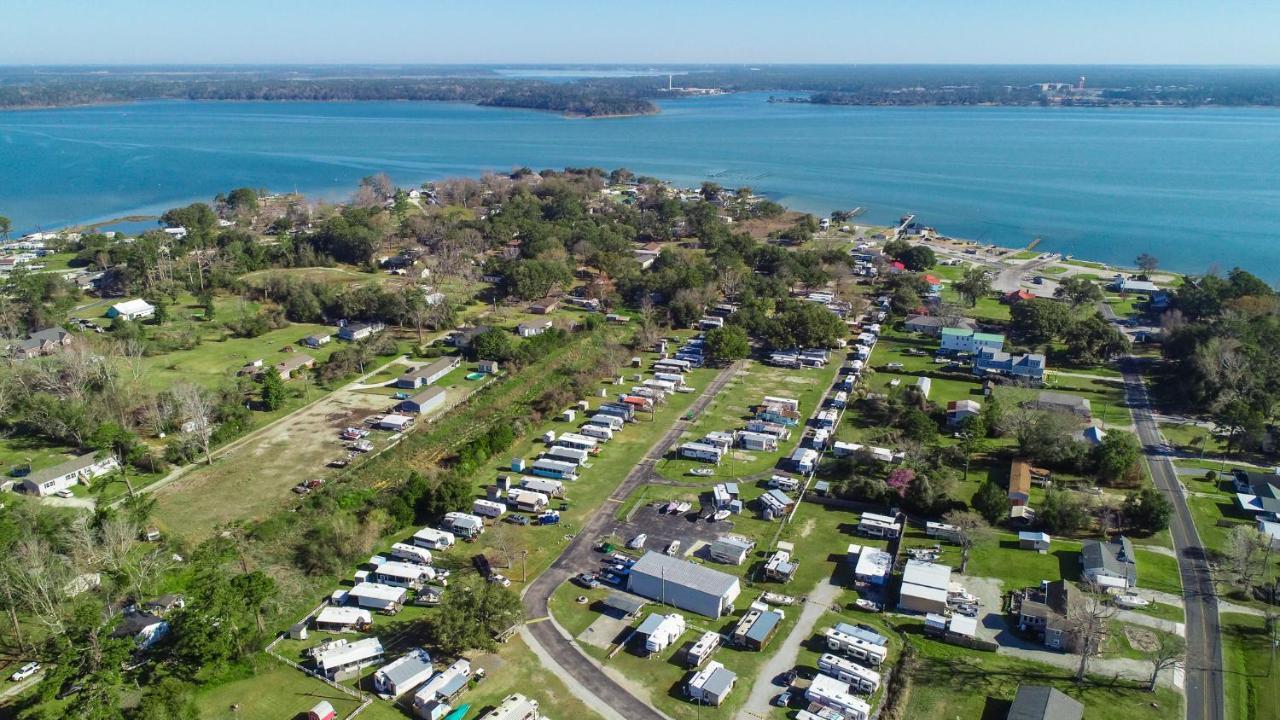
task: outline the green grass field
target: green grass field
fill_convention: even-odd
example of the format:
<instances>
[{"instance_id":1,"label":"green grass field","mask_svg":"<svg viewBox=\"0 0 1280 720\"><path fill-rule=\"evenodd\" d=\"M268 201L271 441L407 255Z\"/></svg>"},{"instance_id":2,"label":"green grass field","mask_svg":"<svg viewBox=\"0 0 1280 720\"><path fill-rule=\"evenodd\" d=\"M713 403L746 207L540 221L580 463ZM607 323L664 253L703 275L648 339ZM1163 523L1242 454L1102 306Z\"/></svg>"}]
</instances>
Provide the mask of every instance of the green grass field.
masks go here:
<instances>
[{"instance_id":1,"label":"green grass field","mask_svg":"<svg viewBox=\"0 0 1280 720\"><path fill-rule=\"evenodd\" d=\"M1137 547L1135 551L1138 573L1138 587L1145 588L1180 595L1182 588L1177 559L1168 555L1147 550Z\"/></svg>"},{"instance_id":2,"label":"green grass field","mask_svg":"<svg viewBox=\"0 0 1280 720\"><path fill-rule=\"evenodd\" d=\"M1236 720L1269 720L1275 717L1280 704L1280 673L1275 666L1275 653L1266 632L1264 618L1249 615L1225 613L1220 617L1223 636L1223 663L1227 716Z\"/></svg>"},{"instance_id":3,"label":"green grass field","mask_svg":"<svg viewBox=\"0 0 1280 720\"><path fill-rule=\"evenodd\" d=\"M971 650L935 641L919 635L918 626L907 628L911 644L919 651L917 663L911 673L912 682L905 718L918 718L1002 720L1006 716L1019 684L1049 684L1085 705L1085 717L1091 720L1162 720L1180 716L1181 698L1175 691L1162 687L1152 694L1136 683L1091 676L1085 683L1076 683L1072 671L1018 658Z\"/></svg>"}]
</instances>

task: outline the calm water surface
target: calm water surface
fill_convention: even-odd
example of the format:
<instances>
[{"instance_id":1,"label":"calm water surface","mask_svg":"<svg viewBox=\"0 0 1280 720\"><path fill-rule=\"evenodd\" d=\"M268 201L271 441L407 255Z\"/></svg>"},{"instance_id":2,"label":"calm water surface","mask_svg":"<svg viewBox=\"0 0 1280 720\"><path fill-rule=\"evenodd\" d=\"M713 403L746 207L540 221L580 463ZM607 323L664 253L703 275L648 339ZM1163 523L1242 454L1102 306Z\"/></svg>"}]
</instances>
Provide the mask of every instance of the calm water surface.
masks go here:
<instances>
[{"instance_id":1,"label":"calm water surface","mask_svg":"<svg viewBox=\"0 0 1280 720\"><path fill-rule=\"evenodd\" d=\"M1193 271L1244 264L1271 281L1280 281L1280 110L1232 109L840 108L766 102L767 95L745 94L665 102L660 116L572 121L547 113L431 103L220 103L156 102L114 106L0 113L0 213L12 217L16 229L46 228L165 208L244 185L341 198L361 176L384 170L402 184L514 167L619 166L693 185L711 177L727 186L749 185L787 204L815 212L863 206L870 222L887 222L908 211L947 234L1017 246L1041 236L1043 248L1127 264L1140 252L1155 253L1168 268Z\"/></svg>"}]
</instances>

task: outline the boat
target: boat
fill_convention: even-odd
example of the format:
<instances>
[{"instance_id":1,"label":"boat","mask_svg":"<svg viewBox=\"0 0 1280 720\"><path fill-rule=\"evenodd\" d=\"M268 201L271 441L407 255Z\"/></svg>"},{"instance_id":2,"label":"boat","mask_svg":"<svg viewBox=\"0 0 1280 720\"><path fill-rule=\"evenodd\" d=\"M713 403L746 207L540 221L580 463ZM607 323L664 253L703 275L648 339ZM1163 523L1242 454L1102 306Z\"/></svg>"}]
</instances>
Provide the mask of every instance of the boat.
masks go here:
<instances>
[{"instance_id":1,"label":"boat","mask_svg":"<svg viewBox=\"0 0 1280 720\"><path fill-rule=\"evenodd\" d=\"M696 468L689 471L689 474L692 475L704 477L713 476L715 471L709 468Z\"/></svg>"},{"instance_id":2,"label":"boat","mask_svg":"<svg viewBox=\"0 0 1280 720\"><path fill-rule=\"evenodd\" d=\"M660 512L664 514L669 514L675 512L679 504L675 501L672 501L662 506Z\"/></svg>"},{"instance_id":3,"label":"boat","mask_svg":"<svg viewBox=\"0 0 1280 720\"><path fill-rule=\"evenodd\" d=\"M1115 603L1122 607L1135 608L1150 606L1150 601L1137 595L1131 594L1127 594L1115 597Z\"/></svg>"},{"instance_id":4,"label":"boat","mask_svg":"<svg viewBox=\"0 0 1280 720\"><path fill-rule=\"evenodd\" d=\"M681 514L688 512L691 508L691 504L688 502L680 502L676 508L676 513Z\"/></svg>"},{"instance_id":5,"label":"boat","mask_svg":"<svg viewBox=\"0 0 1280 720\"><path fill-rule=\"evenodd\" d=\"M723 521L728 518L731 514L729 510L719 510L712 515L711 518L713 522Z\"/></svg>"},{"instance_id":6,"label":"boat","mask_svg":"<svg viewBox=\"0 0 1280 720\"><path fill-rule=\"evenodd\" d=\"M855 605L860 609L870 612L880 612L881 608L879 604L872 601L861 598L855 599Z\"/></svg>"},{"instance_id":7,"label":"boat","mask_svg":"<svg viewBox=\"0 0 1280 720\"><path fill-rule=\"evenodd\" d=\"M761 599L766 603L774 605L793 605L796 601L795 597L769 592L762 593Z\"/></svg>"}]
</instances>

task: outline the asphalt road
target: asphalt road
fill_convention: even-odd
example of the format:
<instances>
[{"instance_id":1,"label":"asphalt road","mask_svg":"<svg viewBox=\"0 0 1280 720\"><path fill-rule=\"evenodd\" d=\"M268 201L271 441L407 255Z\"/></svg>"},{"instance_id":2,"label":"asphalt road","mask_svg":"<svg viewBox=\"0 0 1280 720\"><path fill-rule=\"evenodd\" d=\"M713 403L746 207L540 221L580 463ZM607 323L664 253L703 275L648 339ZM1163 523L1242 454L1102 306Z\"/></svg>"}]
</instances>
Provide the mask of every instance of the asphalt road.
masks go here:
<instances>
[{"instance_id":1,"label":"asphalt road","mask_svg":"<svg viewBox=\"0 0 1280 720\"><path fill-rule=\"evenodd\" d=\"M1218 606L1211 570L1171 460L1170 448L1160 434L1136 361L1127 359L1124 366L1126 398L1134 418L1139 440L1143 446L1155 485L1173 503L1174 511L1170 528L1178 559L1184 595L1188 654L1186 665L1186 717L1190 720L1223 720L1225 716L1222 669L1223 665Z\"/></svg>"},{"instance_id":2,"label":"asphalt road","mask_svg":"<svg viewBox=\"0 0 1280 720\"><path fill-rule=\"evenodd\" d=\"M655 466L692 422L678 418L609 496L601 510L591 517L549 569L529 584L522 598L528 623L528 636L583 688L618 714L629 720L669 720L666 716L654 709L609 677L549 620L549 599L556 589L575 574L592 569L598 564L592 547L613 518L613 509L653 475ZM718 374L686 412L696 418L732 378L742 364L735 363Z\"/></svg>"},{"instance_id":3,"label":"asphalt road","mask_svg":"<svg viewBox=\"0 0 1280 720\"><path fill-rule=\"evenodd\" d=\"M1024 276L1056 261L1057 255L1050 258L1042 259L1038 257L1019 264L1009 266L999 272L992 284L992 289L1003 294L1015 291L1019 288Z\"/></svg>"}]
</instances>

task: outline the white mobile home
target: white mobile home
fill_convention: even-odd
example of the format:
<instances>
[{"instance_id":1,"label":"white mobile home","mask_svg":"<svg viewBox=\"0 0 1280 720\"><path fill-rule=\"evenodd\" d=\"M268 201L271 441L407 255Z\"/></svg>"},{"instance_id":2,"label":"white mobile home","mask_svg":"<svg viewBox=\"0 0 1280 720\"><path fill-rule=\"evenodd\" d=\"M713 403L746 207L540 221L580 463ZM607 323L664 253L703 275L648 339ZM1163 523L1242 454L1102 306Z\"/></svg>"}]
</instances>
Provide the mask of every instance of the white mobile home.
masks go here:
<instances>
[{"instance_id":1,"label":"white mobile home","mask_svg":"<svg viewBox=\"0 0 1280 720\"><path fill-rule=\"evenodd\" d=\"M595 439L602 442L606 442L612 439L613 435L613 431L609 426L587 423L579 429L581 434Z\"/></svg>"},{"instance_id":2,"label":"white mobile home","mask_svg":"<svg viewBox=\"0 0 1280 720\"><path fill-rule=\"evenodd\" d=\"M858 530L859 534L870 537L887 538L895 538L901 533L902 525L893 517L873 513L865 512L861 514Z\"/></svg>"},{"instance_id":3,"label":"white mobile home","mask_svg":"<svg viewBox=\"0 0 1280 720\"><path fill-rule=\"evenodd\" d=\"M737 443L745 450L756 450L766 452L772 452L777 450L778 446L778 438L766 433L754 433L747 430L737 433Z\"/></svg>"},{"instance_id":4,"label":"white mobile home","mask_svg":"<svg viewBox=\"0 0 1280 720\"><path fill-rule=\"evenodd\" d=\"M815 470L819 459L819 453L811 448L798 447L791 455L788 459L789 464L791 468L800 473L807 474Z\"/></svg>"},{"instance_id":5,"label":"white mobile home","mask_svg":"<svg viewBox=\"0 0 1280 720\"><path fill-rule=\"evenodd\" d=\"M544 457L557 461L579 465L585 464L590 457L590 452L578 448L558 445L554 445L547 448L544 454Z\"/></svg>"},{"instance_id":6,"label":"white mobile home","mask_svg":"<svg viewBox=\"0 0 1280 720\"><path fill-rule=\"evenodd\" d=\"M431 551L424 548L409 544L403 543L395 543L391 546L390 555L395 558L408 562L431 566L433 557Z\"/></svg>"},{"instance_id":7,"label":"white mobile home","mask_svg":"<svg viewBox=\"0 0 1280 720\"><path fill-rule=\"evenodd\" d=\"M443 524L452 531L465 537L472 538L478 537L484 530L484 521L482 517L472 514L457 512L448 512L443 519Z\"/></svg>"},{"instance_id":8,"label":"white mobile home","mask_svg":"<svg viewBox=\"0 0 1280 720\"><path fill-rule=\"evenodd\" d=\"M799 402L797 399L777 396L764 396L762 404L782 407L793 412L799 412Z\"/></svg>"},{"instance_id":9,"label":"white mobile home","mask_svg":"<svg viewBox=\"0 0 1280 720\"><path fill-rule=\"evenodd\" d=\"M357 584L347 593L348 601L354 601L358 606L390 613L395 613L402 607L404 598L407 593L406 588L365 581Z\"/></svg>"},{"instance_id":10,"label":"white mobile home","mask_svg":"<svg viewBox=\"0 0 1280 720\"><path fill-rule=\"evenodd\" d=\"M849 684L852 689L863 694L872 694L880 687L881 677L879 673L848 660L826 652L818 659L818 669L823 673Z\"/></svg>"},{"instance_id":11,"label":"white mobile home","mask_svg":"<svg viewBox=\"0 0 1280 720\"><path fill-rule=\"evenodd\" d=\"M686 665L692 667L698 667L708 659L721 646L722 638L718 632L708 631L703 633L700 637L687 651L685 657Z\"/></svg>"},{"instance_id":12,"label":"white mobile home","mask_svg":"<svg viewBox=\"0 0 1280 720\"><path fill-rule=\"evenodd\" d=\"M755 547L755 542L745 537L738 535L727 535L719 537L715 542L710 544L708 550L710 558L717 562L735 565L742 565Z\"/></svg>"},{"instance_id":13,"label":"white mobile home","mask_svg":"<svg viewBox=\"0 0 1280 720\"><path fill-rule=\"evenodd\" d=\"M558 497L564 495L564 486L562 482L556 480L533 477L527 477L521 479L521 487L536 492L545 494L552 497Z\"/></svg>"},{"instance_id":14,"label":"white mobile home","mask_svg":"<svg viewBox=\"0 0 1280 720\"><path fill-rule=\"evenodd\" d=\"M624 419L616 415L605 413L597 413L588 420L588 424L604 426L615 432L620 430L624 427L625 423Z\"/></svg>"},{"instance_id":15,"label":"white mobile home","mask_svg":"<svg viewBox=\"0 0 1280 720\"><path fill-rule=\"evenodd\" d=\"M87 453L55 466L30 472L22 481L24 492L39 496L48 496L67 489L81 482L87 485L94 479L118 469L119 465L114 455L109 455L99 458L93 453Z\"/></svg>"},{"instance_id":16,"label":"white mobile home","mask_svg":"<svg viewBox=\"0 0 1280 720\"><path fill-rule=\"evenodd\" d=\"M575 433L563 433L555 442L559 446L588 451L593 450L597 445L596 439Z\"/></svg>"},{"instance_id":17,"label":"white mobile home","mask_svg":"<svg viewBox=\"0 0 1280 720\"><path fill-rule=\"evenodd\" d=\"M885 647L877 645L862 639L842 632L834 628L829 628L824 632L825 644L829 650L878 667L885 659L887 655L887 651Z\"/></svg>"},{"instance_id":18,"label":"white mobile home","mask_svg":"<svg viewBox=\"0 0 1280 720\"><path fill-rule=\"evenodd\" d=\"M654 374L656 380L671 383L677 386L684 384L684 374L667 372L658 372Z\"/></svg>"},{"instance_id":19,"label":"white mobile home","mask_svg":"<svg viewBox=\"0 0 1280 720\"><path fill-rule=\"evenodd\" d=\"M839 415L836 410L824 410L818 413L815 419L816 427L824 429L830 429L834 428L838 421Z\"/></svg>"},{"instance_id":20,"label":"white mobile home","mask_svg":"<svg viewBox=\"0 0 1280 720\"><path fill-rule=\"evenodd\" d=\"M681 445L679 449L679 456L682 458L719 464L723 456L724 451L718 447L703 443L689 442Z\"/></svg>"},{"instance_id":21,"label":"white mobile home","mask_svg":"<svg viewBox=\"0 0 1280 720\"><path fill-rule=\"evenodd\" d=\"M367 638L335 647L316 656L315 663L318 673L331 680L340 680L352 677L361 669L378 662L385 652L379 638Z\"/></svg>"},{"instance_id":22,"label":"white mobile home","mask_svg":"<svg viewBox=\"0 0 1280 720\"><path fill-rule=\"evenodd\" d=\"M838 409L843 409L846 407L848 399L848 393L843 391L838 391L832 399L832 406Z\"/></svg>"},{"instance_id":23,"label":"white mobile home","mask_svg":"<svg viewBox=\"0 0 1280 720\"><path fill-rule=\"evenodd\" d=\"M499 518L503 516L507 509L504 504L484 499L477 499L473 501L472 511L475 515L493 518Z\"/></svg>"},{"instance_id":24,"label":"white mobile home","mask_svg":"<svg viewBox=\"0 0 1280 720\"><path fill-rule=\"evenodd\" d=\"M424 649L414 648L403 656L376 671L373 676L374 688L378 693L395 698L408 692L430 679L434 672L430 655Z\"/></svg>"},{"instance_id":25,"label":"white mobile home","mask_svg":"<svg viewBox=\"0 0 1280 720\"><path fill-rule=\"evenodd\" d=\"M850 693L850 689L848 684L824 674L818 674L813 680L805 692L806 699L819 705L836 710L846 720L867 720L870 712L870 705Z\"/></svg>"},{"instance_id":26,"label":"white mobile home","mask_svg":"<svg viewBox=\"0 0 1280 720\"><path fill-rule=\"evenodd\" d=\"M466 685L471 676L470 662L465 659L460 659L446 669L437 674L415 692L412 705L416 714L420 717L425 717L423 713L431 705L442 701L447 702L456 696Z\"/></svg>"},{"instance_id":27,"label":"white mobile home","mask_svg":"<svg viewBox=\"0 0 1280 720\"><path fill-rule=\"evenodd\" d=\"M651 654L662 652L679 638L686 631L686 625L684 617L676 612L663 616L654 612L648 616L635 631L636 635L643 639L645 651Z\"/></svg>"},{"instance_id":28,"label":"white mobile home","mask_svg":"<svg viewBox=\"0 0 1280 720\"><path fill-rule=\"evenodd\" d=\"M416 532L412 539L414 544L423 547L434 550L441 550L446 549L454 545L456 541L455 536L450 532L429 527L425 527Z\"/></svg>"},{"instance_id":29,"label":"white mobile home","mask_svg":"<svg viewBox=\"0 0 1280 720\"><path fill-rule=\"evenodd\" d=\"M316 616L314 621L316 630L325 632L338 633L344 633L357 631L372 624L372 616L369 610L354 607L328 606L321 610Z\"/></svg>"},{"instance_id":30,"label":"white mobile home","mask_svg":"<svg viewBox=\"0 0 1280 720\"><path fill-rule=\"evenodd\" d=\"M419 564L396 561L387 561L376 566L368 578L374 582L395 587L414 589L419 589L427 582L434 579L435 575L434 569Z\"/></svg>"},{"instance_id":31,"label":"white mobile home","mask_svg":"<svg viewBox=\"0 0 1280 720\"><path fill-rule=\"evenodd\" d=\"M524 490L518 489L511 491L508 496L508 502L519 510L527 512L540 512L546 509L549 505L549 500L548 496L542 493L529 490Z\"/></svg>"},{"instance_id":32,"label":"white mobile home","mask_svg":"<svg viewBox=\"0 0 1280 720\"><path fill-rule=\"evenodd\" d=\"M718 706L722 704L736 683L737 675L719 662L712 661L705 668L694 673L686 685L686 691L691 700L703 704Z\"/></svg>"}]
</instances>

